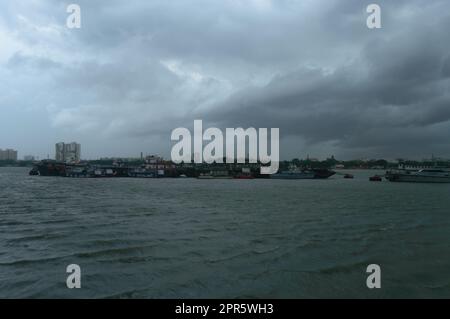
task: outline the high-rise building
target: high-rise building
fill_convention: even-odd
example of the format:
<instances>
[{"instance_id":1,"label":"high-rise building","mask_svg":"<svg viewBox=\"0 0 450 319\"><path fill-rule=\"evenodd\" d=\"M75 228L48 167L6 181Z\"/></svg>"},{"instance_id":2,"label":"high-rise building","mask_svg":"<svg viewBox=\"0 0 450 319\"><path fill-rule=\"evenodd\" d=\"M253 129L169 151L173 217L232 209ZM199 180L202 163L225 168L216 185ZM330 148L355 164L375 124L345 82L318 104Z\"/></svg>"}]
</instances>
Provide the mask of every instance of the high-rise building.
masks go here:
<instances>
[{"instance_id":1,"label":"high-rise building","mask_svg":"<svg viewBox=\"0 0 450 319\"><path fill-rule=\"evenodd\" d=\"M15 150L9 149L4 150L0 149L0 160L10 160L17 161L17 153L19 153Z\"/></svg>"},{"instance_id":2,"label":"high-rise building","mask_svg":"<svg viewBox=\"0 0 450 319\"><path fill-rule=\"evenodd\" d=\"M64 145L66 145L62 142L55 144L55 160L60 161L64 161Z\"/></svg>"},{"instance_id":3,"label":"high-rise building","mask_svg":"<svg viewBox=\"0 0 450 319\"><path fill-rule=\"evenodd\" d=\"M60 142L55 145L55 158L57 161L66 162L78 162L80 161L81 153L81 145L75 142L70 143L66 144L67 143Z\"/></svg>"}]
</instances>

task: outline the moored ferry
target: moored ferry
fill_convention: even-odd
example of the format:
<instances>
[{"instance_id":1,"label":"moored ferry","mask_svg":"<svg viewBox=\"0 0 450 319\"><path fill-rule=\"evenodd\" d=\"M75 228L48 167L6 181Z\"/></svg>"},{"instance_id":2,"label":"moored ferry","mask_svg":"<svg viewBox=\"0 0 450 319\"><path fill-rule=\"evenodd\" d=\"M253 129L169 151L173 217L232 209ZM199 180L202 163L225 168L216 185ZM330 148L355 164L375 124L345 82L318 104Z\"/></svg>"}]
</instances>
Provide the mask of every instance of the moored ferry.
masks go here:
<instances>
[{"instance_id":1,"label":"moored ferry","mask_svg":"<svg viewBox=\"0 0 450 319\"><path fill-rule=\"evenodd\" d=\"M450 183L450 170L447 168L428 168L416 171L406 170L394 170L386 172L386 179L392 182L404 182L427 183Z\"/></svg>"}]
</instances>

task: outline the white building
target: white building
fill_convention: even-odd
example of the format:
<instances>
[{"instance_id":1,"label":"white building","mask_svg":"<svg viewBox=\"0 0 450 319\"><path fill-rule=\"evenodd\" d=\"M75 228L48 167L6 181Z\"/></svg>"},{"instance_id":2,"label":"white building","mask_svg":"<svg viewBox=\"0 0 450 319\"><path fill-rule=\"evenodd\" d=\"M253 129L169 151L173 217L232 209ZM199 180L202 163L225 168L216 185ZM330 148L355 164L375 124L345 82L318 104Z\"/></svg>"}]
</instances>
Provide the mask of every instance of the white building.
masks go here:
<instances>
[{"instance_id":1,"label":"white building","mask_svg":"<svg viewBox=\"0 0 450 319\"><path fill-rule=\"evenodd\" d=\"M0 149L0 160L10 160L17 161L17 152L16 150L8 149L4 150Z\"/></svg>"},{"instance_id":2,"label":"white building","mask_svg":"<svg viewBox=\"0 0 450 319\"><path fill-rule=\"evenodd\" d=\"M67 144L63 142L62 142L55 144L55 158L57 161L66 162L79 162L81 157L81 145L75 142L69 143Z\"/></svg>"}]
</instances>

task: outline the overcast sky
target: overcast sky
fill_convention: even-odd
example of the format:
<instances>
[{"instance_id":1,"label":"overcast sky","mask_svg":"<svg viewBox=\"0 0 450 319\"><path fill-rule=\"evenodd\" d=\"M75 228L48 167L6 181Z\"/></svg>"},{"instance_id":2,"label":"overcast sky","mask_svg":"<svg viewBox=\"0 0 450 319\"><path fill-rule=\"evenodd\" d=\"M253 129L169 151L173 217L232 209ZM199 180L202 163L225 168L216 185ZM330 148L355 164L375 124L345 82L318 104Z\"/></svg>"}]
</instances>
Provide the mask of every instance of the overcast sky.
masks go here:
<instances>
[{"instance_id":1,"label":"overcast sky","mask_svg":"<svg viewBox=\"0 0 450 319\"><path fill-rule=\"evenodd\" d=\"M15 148L20 155L54 156L54 143L61 141L80 141L84 159L108 156L139 156L141 152L169 156L172 145L170 132L181 125L192 130L194 119L202 119L204 127L280 127L281 158L327 157L333 154L338 158L422 158L434 156L450 157L450 0L369 1L353 0L189 0L182 1L152 0L82 0L67 2L56 0L5 0L0 3L0 148ZM376 2L382 7L382 29L371 30L366 27L366 6ZM71 2L81 5L82 29L68 29L66 8Z\"/></svg>"}]
</instances>

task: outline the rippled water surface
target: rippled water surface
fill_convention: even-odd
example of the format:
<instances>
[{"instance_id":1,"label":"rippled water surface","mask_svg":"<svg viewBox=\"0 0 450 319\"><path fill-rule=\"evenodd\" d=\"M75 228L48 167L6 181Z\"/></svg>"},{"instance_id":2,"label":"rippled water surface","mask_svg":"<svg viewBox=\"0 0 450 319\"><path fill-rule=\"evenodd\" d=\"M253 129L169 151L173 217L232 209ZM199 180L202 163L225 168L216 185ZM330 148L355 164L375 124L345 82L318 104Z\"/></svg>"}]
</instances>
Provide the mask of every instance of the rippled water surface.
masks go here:
<instances>
[{"instance_id":1,"label":"rippled water surface","mask_svg":"<svg viewBox=\"0 0 450 319\"><path fill-rule=\"evenodd\" d=\"M207 180L185 179L76 179L28 176L25 168L0 168L0 298L108 298L240 298L244 297L285 298L349 297L353 298L450 297L450 185L377 183L369 182L367 177L375 172L355 171L355 180L344 180L340 175L327 180ZM382 271L382 289L370 290L366 287L366 266L373 263L380 264ZM74 263L80 265L82 273L82 289L66 289L66 266Z\"/></svg>"}]
</instances>

